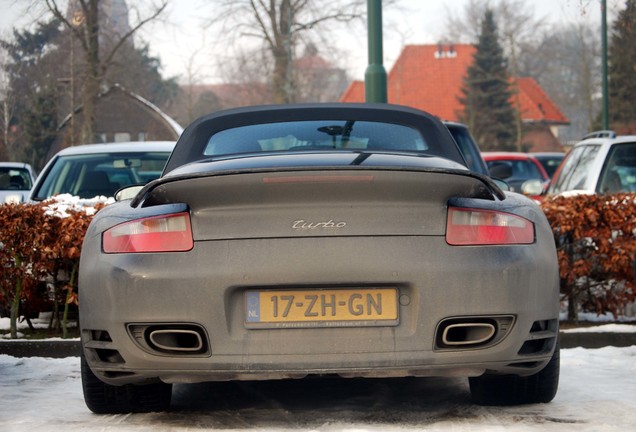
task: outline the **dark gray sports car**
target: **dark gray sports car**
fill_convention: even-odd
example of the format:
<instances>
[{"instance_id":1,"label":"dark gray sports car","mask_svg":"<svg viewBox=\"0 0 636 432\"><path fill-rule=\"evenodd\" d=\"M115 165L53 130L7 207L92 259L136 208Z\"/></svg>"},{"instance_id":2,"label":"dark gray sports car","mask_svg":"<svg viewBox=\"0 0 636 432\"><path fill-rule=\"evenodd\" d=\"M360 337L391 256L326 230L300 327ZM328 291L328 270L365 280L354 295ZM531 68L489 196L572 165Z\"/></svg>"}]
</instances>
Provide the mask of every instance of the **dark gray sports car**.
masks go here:
<instances>
[{"instance_id":1,"label":"dark gray sports car","mask_svg":"<svg viewBox=\"0 0 636 432\"><path fill-rule=\"evenodd\" d=\"M521 195L503 191L488 177L470 170L447 128L436 118L418 110L386 104L323 104L256 107L232 110L201 117L184 131L160 178L144 186L132 199L123 199L97 213L88 231L82 251L79 281L83 389L88 408L100 414L168 409L172 384L208 381L282 379L336 374L344 377L469 376L472 398L478 404L508 404L549 402L557 391L559 370L558 329L558 268L553 236L540 207Z\"/></svg>"}]
</instances>

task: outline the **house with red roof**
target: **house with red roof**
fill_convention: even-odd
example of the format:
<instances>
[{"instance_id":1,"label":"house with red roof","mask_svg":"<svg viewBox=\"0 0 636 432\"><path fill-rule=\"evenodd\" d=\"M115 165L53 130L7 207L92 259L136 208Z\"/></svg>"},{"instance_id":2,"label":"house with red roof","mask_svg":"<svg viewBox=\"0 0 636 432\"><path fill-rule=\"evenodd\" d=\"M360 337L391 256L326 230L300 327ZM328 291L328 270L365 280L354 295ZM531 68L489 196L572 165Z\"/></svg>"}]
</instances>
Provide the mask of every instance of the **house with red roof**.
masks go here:
<instances>
[{"instance_id":1,"label":"house with red roof","mask_svg":"<svg viewBox=\"0 0 636 432\"><path fill-rule=\"evenodd\" d=\"M476 49L474 45L466 44L406 45L388 74L387 80L388 102L417 108L431 113L445 120L458 121L463 108L459 99L468 67L472 64ZM557 126L568 125L569 121L533 78L512 78L512 84L516 92L511 101L519 110L524 127L522 145L529 151L563 151L558 138ZM340 102L363 102L365 98L364 81L353 81L340 97Z\"/></svg>"}]
</instances>

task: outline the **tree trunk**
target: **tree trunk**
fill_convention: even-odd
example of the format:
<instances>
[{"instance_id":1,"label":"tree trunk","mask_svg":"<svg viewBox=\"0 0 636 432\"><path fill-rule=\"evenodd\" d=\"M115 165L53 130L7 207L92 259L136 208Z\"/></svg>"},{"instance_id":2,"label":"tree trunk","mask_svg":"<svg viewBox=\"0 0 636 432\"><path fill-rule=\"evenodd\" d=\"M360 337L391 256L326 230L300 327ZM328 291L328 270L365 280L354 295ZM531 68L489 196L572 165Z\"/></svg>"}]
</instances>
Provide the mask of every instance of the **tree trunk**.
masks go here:
<instances>
[{"instance_id":1,"label":"tree trunk","mask_svg":"<svg viewBox=\"0 0 636 432\"><path fill-rule=\"evenodd\" d=\"M85 17L86 23L85 32L87 51L87 63L86 78L84 86L82 98L83 106L82 112L83 116L81 135L82 144L92 143L96 142L94 130L95 115L95 108L98 98L102 76L99 55L99 23L98 0L90 0L87 13Z\"/></svg>"},{"instance_id":2,"label":"tree trunk","mask_svg":"<svg viewBox=\"0 0 636 432\"><path fill-rule=\"evenodd\" d=\"M293 72L293 43L291 26L294 21L293 10L289 0L282 0L280 5L278 17L278 25L276 25L274 16L271 12L275 10L274 6L270 12L270 16L273 18L274 44L271 48L274 59L273 84L273 95L275 103L291 103L295 101L294 93Z\"/></svg>"},{"instance_id":3,"label":"tree trunk","mask_svg":"<svg viewBox=\"0 0 636 432\"><path fill-rule=\"evenodd\" d=\"M291 67L291 58L286 49L278 47L274 52L274 59L275 61L272 82L274 103L290 103L294 102L293 91L293 84L290 74L288 72Z\"/></svg>"},{"instance_id":4,"label":"tree trunk","mask_svg":"<svg viewBox=\"0 0 636 432\"><path fill-rule=\"evenodd\" d=\"M578 310L577 306L578 302L576 292L576 290L573 290L568 297L568 320L572 322L578 322Z\"/></svg>"},{"instance_id":5,"label":"tree trunk","mask_svg":"<svg viewBox=\"0 0 636 432\"><path fill-rule=\"evenodd\" d=\"M14 293L14 297L11 305L10 316L10 334L12 339L18 339L17 330L17 322L19 315L19 309L21 297L22 285L23 280L22 277L18 277L16 281L16 285ZM17 256L13 258L15 259L16 268L19 268L21 265L21 259Z\"/></svg>"}]
</instances>

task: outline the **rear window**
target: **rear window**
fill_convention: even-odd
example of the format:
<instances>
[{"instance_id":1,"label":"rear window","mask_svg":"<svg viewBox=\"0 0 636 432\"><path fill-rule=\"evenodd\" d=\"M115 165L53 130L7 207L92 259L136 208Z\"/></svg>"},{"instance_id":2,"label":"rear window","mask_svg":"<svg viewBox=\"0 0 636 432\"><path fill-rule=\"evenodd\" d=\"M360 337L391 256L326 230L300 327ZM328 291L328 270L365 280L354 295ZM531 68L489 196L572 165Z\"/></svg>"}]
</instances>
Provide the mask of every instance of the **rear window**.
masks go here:
<instances>
[{"instance_id":1,"label":"rear window","mask_svg":"<svg viewBox=\"0 0 636 432\"><path fill-rule=\"evenodd\" d=\"M306 121L271 123L251 125L228 129L218 132L210 138L204 150L204 156L218 156L248 153L287 151L309 151L360 150L418 152L436 155L444 153L436 148L432 140L426 140L418 130L405 126L387 123L363 121L321 120L319 121Z\"/></svg>"},{"instance_id":2,"label":"rear window","mask_svg":"<svg viewBox=\"0 0 636 432\"><path fill-rule=\"evenodd\" d=\"M492 160L487 162L489 169L495 165L507 164L510 167L512 174L510 178L505 180L514 179L524 180L533 179L538 179L543 180L543 176L537 165L533 162L529 160Z\"/></svg>"},{"instance_id":3,"label":"rear window","mask_svg":"<svg viewBox=\"0 0 636 432\"><path fill-rule=\"evenodd\" d=\"M168 152L149 152L147 153L112 153L62 156L58 158L45 175L44 180L34 194L34 199L45 199L58 194L69 194L83 198L92 198L96 196L112 197L119 188L135 184L144 184L159 177L169 156Z\"/></svg>"},{"instance_id":4,"label":"rear window","mask_svg":"<svg viewBox=\"0 0 636 432\"><path fill-rule=\"evenodd\" d=\"M19 168L10 168L0 167L0 190L9 190L26 191L30 190L32 186L31 177L28 170Z\"/></svg>"}]
</instances>

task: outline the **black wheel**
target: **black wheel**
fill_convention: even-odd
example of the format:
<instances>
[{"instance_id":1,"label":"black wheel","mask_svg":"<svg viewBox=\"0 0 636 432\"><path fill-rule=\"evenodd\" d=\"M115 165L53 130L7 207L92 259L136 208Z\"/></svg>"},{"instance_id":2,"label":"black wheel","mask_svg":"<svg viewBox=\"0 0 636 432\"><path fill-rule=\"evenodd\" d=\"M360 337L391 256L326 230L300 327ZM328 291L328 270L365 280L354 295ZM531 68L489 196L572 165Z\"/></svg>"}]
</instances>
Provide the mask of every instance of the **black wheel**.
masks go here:
<instances>
[{"instance_id":1,"label":"black wheel","mask_svg":"<svg viewBox=\"0 0 636 432\"><path fill-rule=\"evenodd\" d=\"M514 405L550 402L555 397L558 387L560 364L559 344L557 342L553 356L544 369L533 375L527 376L505 375L483 375L479 377L473 377L469 379L471 395L473 402L480 405Z\"/></svg>"},{"instance_id":2,"label":"black wheel","mask_svg":"<svg viewBox=\"0 0 636 432\"><path fill-rule=\"evenodd\" d=\"M107 384L98 379L90 369L82 351L81 360L81 373L83 393L86 405L93 412L99 414L117 414L138 412L164 411L169 408L172 388L172 384L159 383L140 385L129 384L121 386L116 386Z\"/></svg>"}]
</instances>

